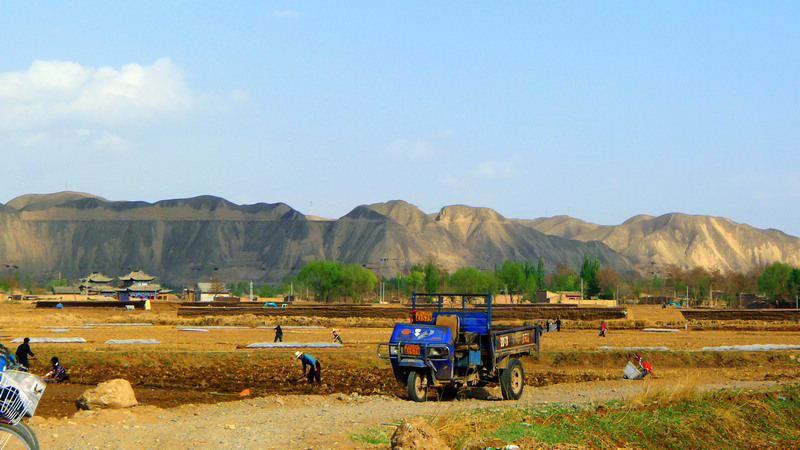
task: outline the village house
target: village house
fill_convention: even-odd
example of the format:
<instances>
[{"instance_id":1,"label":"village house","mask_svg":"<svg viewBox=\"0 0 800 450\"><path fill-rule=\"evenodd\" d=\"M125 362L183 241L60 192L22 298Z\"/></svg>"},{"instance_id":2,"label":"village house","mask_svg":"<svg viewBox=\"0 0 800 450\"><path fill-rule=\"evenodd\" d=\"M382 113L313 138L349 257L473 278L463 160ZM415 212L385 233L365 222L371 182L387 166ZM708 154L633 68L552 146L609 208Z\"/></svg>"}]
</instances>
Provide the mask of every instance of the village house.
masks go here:
<instances>
[{"instance_id":1,"label":"village house","mask_svg":"<svg viewBox=\"0 0 800 450\"><path fill-rule=\"evenodd\" d=\"M209 302L217 300L219 298L228 296L228 291L225 287L224 283L218 282L198 282L194 294L194 301L201 302Z\"/></svg>"}]
</instances>

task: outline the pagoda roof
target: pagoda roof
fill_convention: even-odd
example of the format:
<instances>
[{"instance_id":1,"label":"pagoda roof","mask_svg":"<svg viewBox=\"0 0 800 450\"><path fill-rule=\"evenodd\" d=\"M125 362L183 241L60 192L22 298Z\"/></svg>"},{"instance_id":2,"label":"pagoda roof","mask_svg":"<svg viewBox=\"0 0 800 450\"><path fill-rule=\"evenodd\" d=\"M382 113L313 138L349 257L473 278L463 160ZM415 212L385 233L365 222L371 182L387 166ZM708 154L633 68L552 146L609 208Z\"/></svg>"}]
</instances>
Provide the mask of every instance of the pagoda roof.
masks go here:
<instances>
[{"instance_id":1,"label":"pagoda roof","mask_svg":"<svg viewBox=\"0 0 800 450\"><path fill-rule=\"evenodd\" d=\"M81 280L92 283L98 283L103 284L111 282L112 278L106 276L99 272L94 272L87 277Z\"/></svg>"},{"instance_id":2,"label":"pagoda roof","mask_svg":"<svg viewBox=\"0 0 800 450\"><path fill-rule=\"evenodd\" d=\"M121 281L150 281L156 278L145 273L141 270L135 270L126 275L118 277Z\"/></svg>"}]
</instances>

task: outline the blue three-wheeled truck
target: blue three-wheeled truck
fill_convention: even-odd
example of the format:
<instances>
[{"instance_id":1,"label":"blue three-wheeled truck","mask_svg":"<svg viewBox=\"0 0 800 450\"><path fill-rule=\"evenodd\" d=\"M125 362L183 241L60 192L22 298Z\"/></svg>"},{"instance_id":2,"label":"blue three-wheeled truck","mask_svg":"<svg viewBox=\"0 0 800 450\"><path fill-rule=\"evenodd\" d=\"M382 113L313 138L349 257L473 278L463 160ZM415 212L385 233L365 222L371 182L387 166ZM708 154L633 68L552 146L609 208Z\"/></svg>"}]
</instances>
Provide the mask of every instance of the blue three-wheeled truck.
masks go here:
<instances>
[{"instance_id":1,"label":"blue three-wheeled truck","mask_svg":"<svg viewBox=\"0 0 800 450\"><path fill-rule=\"evenodd\" d=\"M538 354L541 332L537 326L492 326L492 294L419 294L413 293L410 323L399 323L394 326L390 342L379 344L378 356L390 360L394 375L397 380L407 385L409 397L418 402L426 401L429 387L433 387L442 393L446 390L453 392L463 386L480 386L490 383L500 383L503 399L518 400L522 394L524 386L524 368L519 358L524 355Z\"/></svg>"}]
</instances>

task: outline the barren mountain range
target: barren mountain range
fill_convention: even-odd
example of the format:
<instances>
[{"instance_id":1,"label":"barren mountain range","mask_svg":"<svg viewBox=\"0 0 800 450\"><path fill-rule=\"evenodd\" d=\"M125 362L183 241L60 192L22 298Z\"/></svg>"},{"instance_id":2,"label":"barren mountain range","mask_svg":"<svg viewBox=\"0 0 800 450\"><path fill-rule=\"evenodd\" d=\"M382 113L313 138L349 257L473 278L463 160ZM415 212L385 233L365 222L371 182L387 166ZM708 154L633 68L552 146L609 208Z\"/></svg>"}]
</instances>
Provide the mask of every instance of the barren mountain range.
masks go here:
<instances>
[{"instance_id":1,"label":"barren mountain range","mask_svg":"<svg viewBox=\"0 0 800 450\"><path fill-rule=\"evenodd\" d=\"M84 193L64 192L50 194L20 196L0 206L0 277L18 271L44 282L57 277L78 278L97 271L114 278L140 268L163 283L186 285L213 277L229 283L248 279L260 283L274 283L297 271L308 261L322 259L361 264L388 278L398 275L413 264L432 260L450 271L466 266L488 269L505 260L543 261L550 272L560 263L578 269L586 253L621 271L635 270L646 273L673 263L686 268L701 266L728 271L742 271L777 260L800 267L800 239L775 230L761 230L718 217L668 214L659 217L637 216L620 225L599 225L564 216L528 220L508 219L490 209L457 205L444 207L436 214L426 214L414 205L398 200L357 207L337 221L307 217L283 203L238 205L217 197L208 196L155 202L115 202Z\"/></svg>"}]
</instances>

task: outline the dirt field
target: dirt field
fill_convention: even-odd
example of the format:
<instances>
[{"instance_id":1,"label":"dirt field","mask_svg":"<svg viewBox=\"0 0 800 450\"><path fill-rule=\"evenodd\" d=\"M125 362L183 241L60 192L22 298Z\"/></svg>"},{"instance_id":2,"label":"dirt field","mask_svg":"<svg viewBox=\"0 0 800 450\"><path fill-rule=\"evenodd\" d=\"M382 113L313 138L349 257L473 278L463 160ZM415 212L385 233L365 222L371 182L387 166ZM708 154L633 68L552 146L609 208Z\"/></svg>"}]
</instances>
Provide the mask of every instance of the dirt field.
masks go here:
<instances>
[{"instance_id":1,"label":"dirt field","mask_svg":"<svg viewBox=\"0 0 800 450\"><path fill-rule=\"evenodd\" d=\"M153 406L156 415L185 404L215 404L239 400L235 394L248 387L252 399L288 396L302 403L305 396L405 399L404 388L394 381L388 363L376 356L376 345L389 339L388 323L374 328L352 319L282 318L285 342L331 342L331 325L343 330L344 348L307 349L323 363L323 385L314 387L299 381L301 366L291 355L297 348L271 349L244 349L249 343L273 341L275 319L254 316L178 318L176 307L158 304L154 311L125 311L90 309L33 309L31 305L2 303L0 307L0 339L13 351L18 344L9 343L13 338L81 337L86 343L34 343L33 373L45 373L50 357L57 354L70 372L72 383L49 384L35 415L49 419L75 416L74 400L86 389L106 380L120 377L131 381L141 406ZM592 323L565 320L562 331L543 334L541 355L524 359L528 392L535 392L537 387L609 382L617 382L634 346L655 366L654 382L666 383L691 376L699 383L797 381L800 377L800 350L702 352L701 348L736 345L800 345L797 322L739 322L728 324L685 321L679 312L655 307L630 308L626 320L610 320L607 338L599 337ZM110 339L157 339L159 344L105 344ZM179 326L234 326L242 328L207 328L208 332L180 330ZM454 401L458 404L476 402L467 391ZM676 332L642 331L646 327L675 328ZM130 325L75 328L93 324L128 323ZM326 328L288 328L292 326L322 326ZM648 349L665 346L669 351Z\"/></svg>"}]
</instances>

